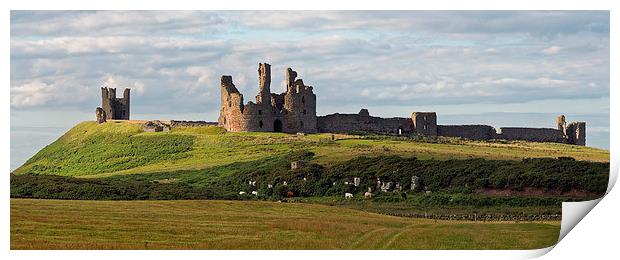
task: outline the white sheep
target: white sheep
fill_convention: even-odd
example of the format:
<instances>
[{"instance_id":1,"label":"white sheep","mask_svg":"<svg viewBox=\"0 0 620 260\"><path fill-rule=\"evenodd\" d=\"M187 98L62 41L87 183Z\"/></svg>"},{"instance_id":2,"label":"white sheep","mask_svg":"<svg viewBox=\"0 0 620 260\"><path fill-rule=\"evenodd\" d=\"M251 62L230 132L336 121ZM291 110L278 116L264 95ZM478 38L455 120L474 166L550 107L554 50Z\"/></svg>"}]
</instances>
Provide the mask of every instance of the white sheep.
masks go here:
<instances>
[{"instance_id":1,"label":"white sheep","mask_svg":"<svg viewBox=\"0 0 620 260\"><path fill-rule=\"evenodd\" d=\"M251 194L254 195L258 196L258 192L256 191L252 191Z\"/></svg>"},{"instance_id":2,"label":"white sheep","mask_svg":"<svg viewBox=\"0 0 620 260\"><path fill-rule=\"evenodd\" d=\"M247 193L243 191L241 191L240 190L239 195L244 195Z\"/></svg>"},{"instance_id":3,"label":"white sheep","mask_svg":"<svg viewBox=\"0 0 620 260\"><path fill-rule=\"evenodd\" d=\"M370 192L365 192L364 195L365 198L372 198L372 195L374 195Z\"/></svg>"},{"instance_id":4,"label":"white sheep","mask_svg":"<svg viewBox=\"0 0 620 260\"><path fill-rule=\"evenodd\" d=\"M349 193L345 193L345 199L348 199L353 198L353 194Z\"/></svg>"}]
</instances>

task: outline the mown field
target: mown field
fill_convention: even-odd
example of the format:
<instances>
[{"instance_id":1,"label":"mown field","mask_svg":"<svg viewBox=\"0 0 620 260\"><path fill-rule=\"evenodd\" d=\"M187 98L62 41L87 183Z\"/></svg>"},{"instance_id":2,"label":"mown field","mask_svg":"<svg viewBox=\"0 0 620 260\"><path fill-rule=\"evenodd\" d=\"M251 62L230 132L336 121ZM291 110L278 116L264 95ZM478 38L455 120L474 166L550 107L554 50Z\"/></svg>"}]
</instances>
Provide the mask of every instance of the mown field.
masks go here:
<instances>
[{"instance_id":1,"label":"mown field","mask_svg":"<svg viewBox=\"0 0 620 260\"><path fill-rule=\"evenodd\" d=\"M348 135L336 135L334 141L331 134L291 135L279 133L228 133L218 127L176 128L170 132L150 133L142 132L138 123L116 121L98 125L94 122L84 122L77 125L53 143L44 148L13 173L18 174L26 173L84 177L103 177L123 175L196 170L228 165L234 163L258 161L277 156L282 156L301 149L314 152L313 163L328 166L360 156L395 155L425 159L462 159L479 158L501 160L517 160L540 157L555 158L564 156L586 161L609 162L609 151L595 148L551 143L509 142L479 142L445 138L433 139L398 137L368 137Z\"/></svg>"},{"instance_id":2,"label":"mown field","mask_svg":"<svg viewBox=\"0 0 620 260\"><path fill-rule=\"evenodd\" d=\"M86 201L11 199L10 230L11 249L530 249L547 247L556 243L560 228L560 222L482 222L448 221L395 217L349 209L312 204L251 201L186 200L182 201Z\"/></svg>"}]
</instances>

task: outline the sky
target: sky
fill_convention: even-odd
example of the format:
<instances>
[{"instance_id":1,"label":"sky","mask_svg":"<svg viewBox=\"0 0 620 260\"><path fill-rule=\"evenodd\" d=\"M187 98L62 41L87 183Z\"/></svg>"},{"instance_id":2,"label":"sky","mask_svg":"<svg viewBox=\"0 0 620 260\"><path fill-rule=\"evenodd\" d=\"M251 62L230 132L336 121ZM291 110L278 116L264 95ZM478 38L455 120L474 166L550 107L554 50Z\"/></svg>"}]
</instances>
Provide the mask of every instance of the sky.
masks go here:
<instances>
[{"instance_id":1,"label":"sky","mask_svg":"<svg viewBox=\"0 0 620 260\"><path fill-rule=\"evenodd\" d=\"M496 126L525 126L554 127L555 115L566 114L567 121L583 120L588 124L588 146L609 148L610 35L609 11L256 11L11 11L10 65L11 152L18 165L60 133L81 121L94 119L96 107L101 105L100 86L131 88L131 113L133 119L183 119L216 121L218 116L220 75L231 75L236 86L244 94L245 102L253 100L258 90L258 62L266 62L272 65L272 92L284 92L284 71L288 66L296 70L306 85L314 85L318 115L334 113L356 113L362 108L369 108L371 115L408 117L413 111L437 111L439 123L486 123ZM22 140L33 134L33 129L45 129L47 139L36 144ZM49 134L49 127L56 127L54 134ZM17 159L18 150L25 154Z\"/></svg>"}]
</instances>

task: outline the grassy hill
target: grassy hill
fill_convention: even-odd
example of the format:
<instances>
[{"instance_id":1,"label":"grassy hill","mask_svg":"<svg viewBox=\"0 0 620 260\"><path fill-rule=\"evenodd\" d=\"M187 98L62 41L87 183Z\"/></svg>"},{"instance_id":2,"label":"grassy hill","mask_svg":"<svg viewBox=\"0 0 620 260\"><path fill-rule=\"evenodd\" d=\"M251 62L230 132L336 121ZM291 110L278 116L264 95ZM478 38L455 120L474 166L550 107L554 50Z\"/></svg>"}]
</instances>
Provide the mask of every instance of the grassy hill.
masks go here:
<instances>
[{"instance_id":1,"label":"grassy hill","mask_svg":"<svg viewBox=\"0 0 620 260\"><path fill-rule=\"evenodd\" d=\"M47 146L12 173L17 174L49 174L79 177L101 177L148 173L199 170L243 162L259 161L272 157L285 155L295 151L304 150L313 152L312 162L327 167L360 156L393 155L423 159L460 159L479 158L503 160L517 160L541 157L555 158L564 156L586 161L609 162L609 151L588 147L551 143L511 142L480 142L446 138L431 139L427 138L374 136L336 135L334 141L331 134L292 135L279 133L229 133L218 127L173 128L171 132L148 133L140 131L140 124L129 121L114 121L99 125L91 121L78 124L53 143Z\"/></svg>"},{"instance_id":2,"label":"grassy hill","mask_svg":"<svg viewBox=\"0 0 620 260\"><path fill-rule=\"evenodd\" d=\"M311 204L250 201L80 201L11 199L10 248L15 249L529 249L549 247L557 242L560 226L559 221L549 222L486 222L448 221L395 217L342 208Z\"/></svg>"},{"instance_id":3,"label":"grassy hill","mask_svg":"<svg viewBox=\"0 0 620 260\"><path fill-rule=\"evenodd\" d=\"M229 133L218 127L173 128L170 132L148 133L141 131L139 121L113 121L98 125L93 122L82 122L40 151L11 175L11 249L365 249L520 249L548 247L556 242L560 226L558 220L563 201L586 200L600 196L606 190L609 170L609 151L594 148L552 143L510 142L479 142L448 138L434 138L414 136L395 136L324 134L294 135L278 133ZM376 179L402 184L403 191L378 192ZM420 184L414 191L410 189L412 175L418 176ZM304 162L300 169L291 169L291 160ZM364 198L364 192L373 187L374 196L370 199ZM446 217L479 221L441 221ZM350 184L355 176L362 179L358 187ZM354 193L354 199L343 199L343 193ZM502 220L494 223L480 222L487 219ZM399 216L427 217L436 219L394 217ZM506 219L528 221L514 223Z\"/></svg>"}]
</instances>

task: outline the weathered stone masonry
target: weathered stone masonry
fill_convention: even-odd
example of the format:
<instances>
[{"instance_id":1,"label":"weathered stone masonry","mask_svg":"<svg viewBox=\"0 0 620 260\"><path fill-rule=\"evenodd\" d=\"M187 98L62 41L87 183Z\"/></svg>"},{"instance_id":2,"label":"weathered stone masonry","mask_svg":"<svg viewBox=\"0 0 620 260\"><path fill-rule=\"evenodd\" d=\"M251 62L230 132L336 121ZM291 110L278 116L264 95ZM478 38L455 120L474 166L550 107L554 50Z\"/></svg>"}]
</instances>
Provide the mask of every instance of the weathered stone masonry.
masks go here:
<instances>
[{"instance_id":1,"label":"weathered stone masonry","mask_svg":"<svg viewBox=\"0 0 620 260\"><path fill-rule=\"evenodd\" d=\"M218 121L220 126L224 127L227 131L237 132L242 131L254 131L294 133L298 132L313 133L317 132L316 99L312 86L306 86L301 79L296 79L297 73L289 68L285 71L286 81L286 92L279 94L270 93L271 73L270 65L266 63L260 63L258 68L259 80L259 91L255 102L244 103L243 95L239 92L233 83L231 76L221 76L221 96L220 115Z\"/></svg>"},{"instance_id":2,"label":"weathered stone masonry","mask_svg":"<svg viewBox=\"0 0 620 260\"><path fill-rule=\"evenodd\" d=\"M437 116L435 112L413 112L409 118L396 117L392 118L384 118L371 116L368 110L363 109L357 114L342 114L338 113L322 116L316 116L316 99L312 86L306 86L301 79L296 79L298 73L289 68L285 72L287 88L285 93L277 94L270 93L271 73L270 65L262 62L258 67L259 81L259 91L255 102L244 103L243 96L234 85L231 76L221 76L221 98L220 115L218 123L228 131L238 132L245 131L284 132L290 133L301 132L309 133L322 132L367 132L385 134L415 134L429 136L459 137L476 140L490 140L495 139L532 141L539 142L554 142L585 145L585 122L571 122L567 126L563 114L556 119L557 128L539 128L503 127L496 130L493 126L483 125L437 125Z\"/></svg>"},{"instance_id":3,"label":"weathered stone masonry","mask_svg":"<svg viewBox=\"0 0 620 260\"><path fill-rule=\"evenodd\" d=\"M116 88L101 87L102 95L102 107L103 111L102 115L105 115L105 119L110 120L129 120L130 112L130 89L126 88L123 93L123 98L116 98Z\"/></svg>"}]
</instances>

